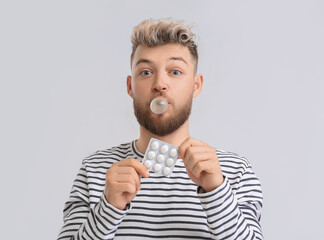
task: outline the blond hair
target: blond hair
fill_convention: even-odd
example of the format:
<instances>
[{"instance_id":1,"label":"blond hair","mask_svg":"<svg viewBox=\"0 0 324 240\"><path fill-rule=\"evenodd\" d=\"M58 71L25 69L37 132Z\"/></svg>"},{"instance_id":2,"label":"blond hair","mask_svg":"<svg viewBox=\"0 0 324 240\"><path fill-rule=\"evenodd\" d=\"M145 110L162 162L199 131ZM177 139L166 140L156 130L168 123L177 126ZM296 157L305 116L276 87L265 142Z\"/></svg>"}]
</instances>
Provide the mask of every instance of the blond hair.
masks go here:
<instances>
[{"instance_id":1,"label":"blond hair","mask_svg":"<svg viewBox=\"0 0 324 240\"><path fill-rule=\"evenodd\" d=\"M132 48L131 61L132 62L136 50L139 45L142 45L146 47L152 47L159 46L170 43L175 43L180 44L187 47L194 61L195 71L197 70L198 58L197 46L194 40L196 35L191 32L192 25L185 26L181 21L177 21L170 18L164 18L160 19L151 19L145 20L133 28L131 39L132 44Z\"/></svg>"}]
</instances>

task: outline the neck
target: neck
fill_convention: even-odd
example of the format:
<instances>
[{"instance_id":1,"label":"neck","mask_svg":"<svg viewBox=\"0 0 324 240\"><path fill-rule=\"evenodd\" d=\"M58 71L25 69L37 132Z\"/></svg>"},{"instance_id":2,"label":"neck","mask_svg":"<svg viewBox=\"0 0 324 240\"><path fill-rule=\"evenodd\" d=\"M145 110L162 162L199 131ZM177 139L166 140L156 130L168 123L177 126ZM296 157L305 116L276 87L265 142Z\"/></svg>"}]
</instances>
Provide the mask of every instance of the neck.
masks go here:
<instances>
[{"instance_id":1,"label":"neck","mask_svg":"<svg viewBox=\"0 0 324 240\"><path fill-rule=\"evenodd\" d=\"M141 126L140 127L140 136L137 140L136 143L136 147L139 152L144 153L145 153L146 149L151 138L155 138L173 145L176 146L180 146L183 141L189 137L190 137L189 130L189 121L187 120L181 127L174 132L168 135L162 137L154 134L150 132Z\"/></svg>"}]
</instances>

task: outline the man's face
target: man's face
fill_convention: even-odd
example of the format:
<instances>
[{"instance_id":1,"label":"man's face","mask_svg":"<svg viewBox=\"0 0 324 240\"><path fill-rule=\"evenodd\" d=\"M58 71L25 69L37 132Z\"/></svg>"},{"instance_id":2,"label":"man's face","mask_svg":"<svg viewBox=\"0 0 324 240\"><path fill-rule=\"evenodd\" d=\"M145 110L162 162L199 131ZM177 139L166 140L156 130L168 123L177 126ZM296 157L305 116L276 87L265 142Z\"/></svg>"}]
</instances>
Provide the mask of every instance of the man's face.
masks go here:
<instances>
[{"instance_id":1,"label":"man's face","mask_svg":"<svg viewBox=\"0 0 324 240\"><path fill-rule=\"evenodd\" d=\"M148 48L141 45L137 48L132 61L132 76L127 79L128 94L133 98L134 109L135 115L140 125L152 133L159 136L165 136L175 131L187 121L191 111L192 102L192 98L200 93L202 82L202 76L194 74L194 64L188 48L177 44L167 44L161 46ZM158 96L164 99L168 102L168 109L165 113L158 115L153 113L150 109L150 104L152 100Z\"/></svg>"}]
</instances>

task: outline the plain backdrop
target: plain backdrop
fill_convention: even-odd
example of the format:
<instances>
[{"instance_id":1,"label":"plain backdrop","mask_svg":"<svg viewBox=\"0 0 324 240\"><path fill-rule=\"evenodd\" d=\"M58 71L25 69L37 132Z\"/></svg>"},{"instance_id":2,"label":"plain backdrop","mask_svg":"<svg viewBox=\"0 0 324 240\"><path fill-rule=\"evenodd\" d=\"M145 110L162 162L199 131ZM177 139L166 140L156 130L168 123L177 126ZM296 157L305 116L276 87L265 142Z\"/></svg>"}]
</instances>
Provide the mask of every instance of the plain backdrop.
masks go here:
<instances>
[{"instance_id":1,"label":"plain backdrop","mask_svg":"<svg viewBox=\"0 0 324 240\"><path fill-rule=\"evenodd\" d=\"M205 82L203 92L194 102L191 118L191 135L215 147L234 152L248 158L262 183L264 195L264 205L262 217L262 227L266 239L284 240L289 239L323 239L323 218L324 92L324 4L321 0L289 1L191 1L187 0L141 1L124 0L112 1L0 1L0 39L1 175L1 239L29 239L33 240L56 239L63 222L63 206L68 197L74 179L84 158L96 151L130 141L138 137L138 125L133 113L132 102L126 91L126 77L130 73L129 58L131 51L130 37L132 28L141 21L148 18L174 17L188 24L195 24L193 31L199 35L198 41L200 57L198 72L204 74Z\"/></svg>"}]
</instances>

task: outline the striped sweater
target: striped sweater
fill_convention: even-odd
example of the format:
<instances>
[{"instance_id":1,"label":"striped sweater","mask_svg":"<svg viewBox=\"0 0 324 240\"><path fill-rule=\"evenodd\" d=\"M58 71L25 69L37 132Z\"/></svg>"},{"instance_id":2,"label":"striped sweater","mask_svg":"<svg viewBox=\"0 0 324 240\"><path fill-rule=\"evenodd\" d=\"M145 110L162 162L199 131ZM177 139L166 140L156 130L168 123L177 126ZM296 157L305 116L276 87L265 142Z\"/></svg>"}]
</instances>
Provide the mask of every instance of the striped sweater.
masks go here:
<instances>
[{"instance_id":1,"label":"striped sweater","mask_svg":"<svg viewBox=\"0 0 324 240\"><path fill-rule=\"evenodd\" d=\"M192 239L263 239L260 224L261 209L263 200L260 183L247 160L235 154L216 149L217 154L225 180L223 184L213 191L207 193L201 192L199 187L188 177L185 167L181 159L178 160L170 177L152 175L148 178L141 178L141 189L125 210L120 210L107 203L103 193L105 187L106 171L115 162L128 158L134 158L141 161L144 155L135 148L135 141L105 150L98 151L83 160L82 165L73 185L69 199L64 206L64 224L58 237L65 240L78 239Z\"/></svg>"}]
</instances>

